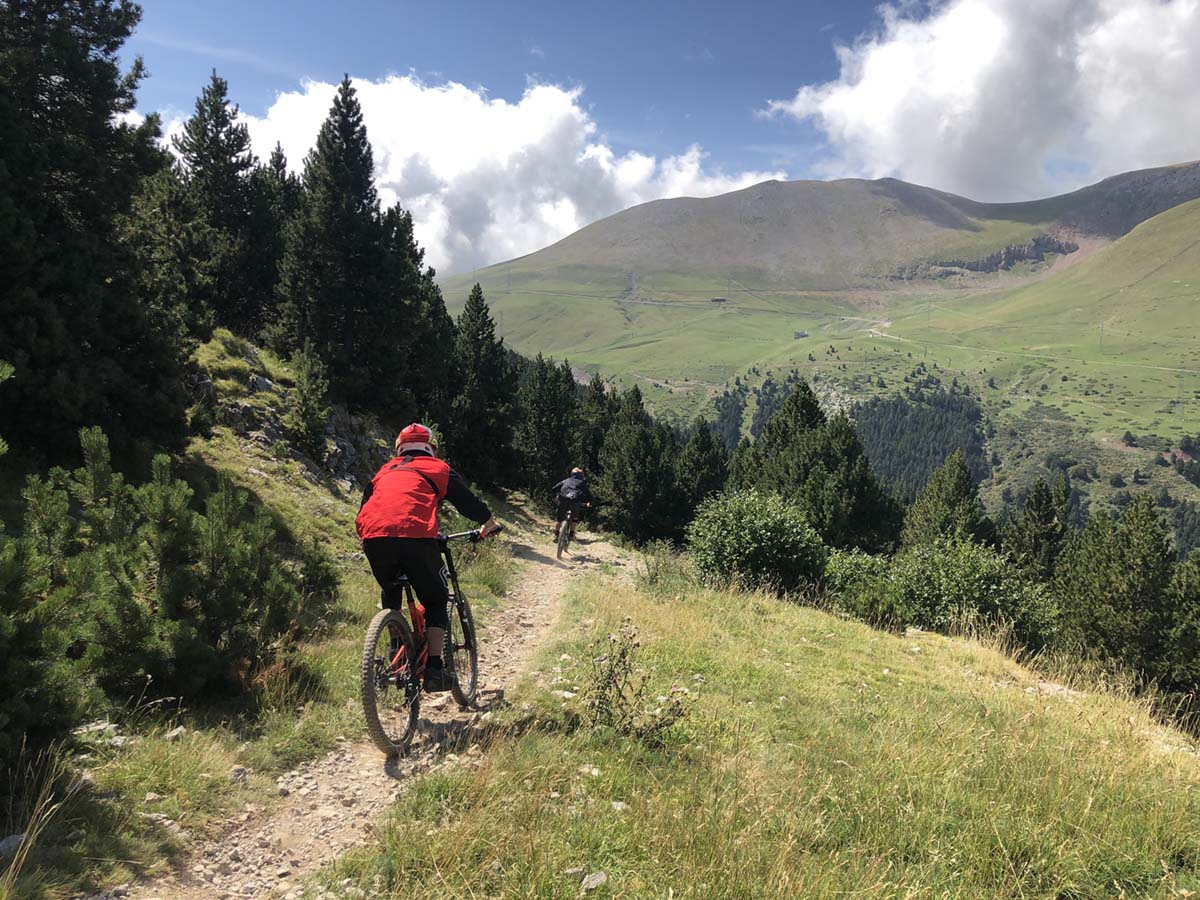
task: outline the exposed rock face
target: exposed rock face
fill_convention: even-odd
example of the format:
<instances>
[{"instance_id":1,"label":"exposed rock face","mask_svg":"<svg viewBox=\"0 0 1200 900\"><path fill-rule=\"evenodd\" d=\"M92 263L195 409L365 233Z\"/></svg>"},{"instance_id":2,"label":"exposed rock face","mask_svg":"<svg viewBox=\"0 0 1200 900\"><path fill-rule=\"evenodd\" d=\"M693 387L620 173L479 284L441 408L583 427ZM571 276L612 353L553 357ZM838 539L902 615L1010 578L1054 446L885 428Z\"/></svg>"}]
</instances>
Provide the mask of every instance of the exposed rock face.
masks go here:
<instances>
[{"instance_id":1,"label":"exposed rock face","mask_svg":"<svg viewBox=\"0 0 1200 900\"><path fill-rule=\"evenodd\" d=\"M1076 252L1080 247L1074 242L1061 240L1049 234L1040 234L1024 244L1013 244L980 258L940 260L916 263L903 268L891 277L898 279L909 280L947 277L964 272L986 273L1009 269L1015 264L1022 261L1043 262L1047 253L1066 254Z\"/></svg>"}]
</instances>

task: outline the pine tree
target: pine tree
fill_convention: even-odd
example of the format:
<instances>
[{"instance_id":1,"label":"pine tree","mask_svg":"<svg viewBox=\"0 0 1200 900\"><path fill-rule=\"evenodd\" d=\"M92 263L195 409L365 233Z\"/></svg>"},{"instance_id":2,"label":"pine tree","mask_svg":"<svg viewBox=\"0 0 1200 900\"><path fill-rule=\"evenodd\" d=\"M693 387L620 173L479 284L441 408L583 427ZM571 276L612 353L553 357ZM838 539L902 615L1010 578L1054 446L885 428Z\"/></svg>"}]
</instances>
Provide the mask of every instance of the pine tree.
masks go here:
<instances>
[{"instance_id":1,"label":"pine tree","mask_svg":"<svg viewBox=\"0 0 1200 900\"><path fill-rule=\"evenodd\" d=\"M395 309L387 283L388 259L384 243L384 231L374 179L373 156L356 93L348 76L340 84L331 109L306 160L304 172L305 203L289 228L280 279L281 326L273 334L276 343L295 353L309 339L329 368L335 396L354 404L377 407L382 401L399 409L380 411L399 415L411 410L397 366L403 357L404 311Z\"/></svg>"},{"instance_id":2,"label":"pine tree","mask_svg":"<svg viewBox=\"0 0 1200 900\"><path fill-rule=\"evenodd\" d=\"M447 311L432 268L424 266L424 251L416 242L411 214L394 205L383 216L384 244L388 267L386 277L390 297L387 313L395 324L390 334L381 329L375 334L380 340L375 351L377 360L391 360L394 371L401 375L403 387L423 421L445 423L449 421L451 403L457 389L452 354L448 352L454 341L454 324Z\"/></svg>"},{"instance_id":3,"label":"pine tree","mask_svg":"<svg viewBox=\"0 0 1200 900\"><path fill-rule=\"evenodd\" d=\"M12 366L0 359L0 385L12 377L14 370ZM8 446L2 436L0 436L0 456L4 456L8 451Z\"/></svg>"},{"instance_id":4,"label":"pine tree","mask_svg":"<svg viewBox=\"0 0 1200 900\"><path fill-rule=\"evenodd\" d=\"M249 271L261 252L258 235L251 235L252 186L251 179L256 164L246 124L238 122L239 108L229 103L227 82L213 70L210 81L196 101L194 112L171 142L179 158L185 182L204 220L220 236L215 245L218 251L213 261L214 276L213 309L218 322L242 334L254 334L259 323L265 298L257 293Z\"/></svg>"},{"instance_id":5,"label":"pine tree","mask_svg":"<svg viewBox=\"0 0 1200 900\"><path fill-rule=\"evenodd\" d=\"M1065 478L1060 478L1052 490L1042 479L1032 486L1025 500L1021 513L1010 520L1003 530L1002 541L1005 552L1025 575L1035 581L1047 582L1052 578L1056 561L1069 533L1068 519L1070 490Z\"/></svg>"},{"instance_id":6,"label":"pine tree","mask_svg":"<svg viewBox=\"0 0 1200 900\"><path fill-rule=\"evenodd\" d=\"M293 435L299 448L318 463L322 462L325 454L325 425L330 413L328 398L329 383L324 365L308 341L302 351L293 356L292 363L294 378L294 386L289 396L289 409L284 419L284 424Z\"/></svg>"},{"instance_id":7,"label":"pine tree","mask_svg":"<svg viewBox=\"0 0 1200 900\"><path fill-rule=\"evenodd\" d=\"M897 505L882 488L869 466L860 438L844 414L827 419L809 385L801 380L774 416L766 424L757 443L742 442L730 463L731 487L778 494L800 506L824 541L834 547L857 547L872 551L888 549L895 541L900 515Z\"/></svg>"},{"instance_id":8,"label":"pine tree","mask_svg":"<svg viewBox=\"0 0 1200 900\"><path fill-rule=\"evenodd\" d=\"M941 537L954 537L986 543L994 538L994 528L987 516L961 450L956 450L933 475L906 513L901 542L907 547L929 545Z\"/></svg>"},{"instance_id":9,"label":"pine tree","mask_svg":"<svg viewBox=\"0 0 1200 900\"><path fill-rule=\"evenodd\" d=\"M567 362L558 365L538 354L529 367L518 389L516 405L518 420L514 436L514 445L519 448L524 485L532 497L549 502L548 488L566 475L571 459L570 443L578 422L578 401L571 369Z\"/></svg>"},{"instance_id":10,"label":"pine tree","mask_svg":"<svg viewBox=\"0 0 1200 900\"><path fill-rule=\"evenodd\" d=\"M1169 590L1170 621L1167 627L1161 658L1157 667L1157 676L1167 688L1179 693L1192 695L1189 713L1196 714L1196 693L1200 688L1200 551L1193 551L1175 570Z\"/></svg>"},{"instance_id":11,"label":"pine tree","mask_svg":"<svg viewBox=\"0 0 1200 900\"><path fill-rule=\"evenodd\" d=\"M191 348L196 342L209 339L215 322L216 294L226 239L212 227L195 202L195 195L183 185L172 167L166 165L144 180L129 215L122 217L120 224L121 239L135 261L138 283L159 332L169 336L181 346Z\"/></svg>"},{"instance_id":12,"label":"pine tree","mask_svg":"<svg viewBox=\"0 0 1200 900\"><path fill-rule=\"evenodd\" d=\"M1175 556L1166 524L1160 517L1150 497L1144 494L1134 497L1118 523L1106 516L1094 516L1081 533L1071 541L1056 565L1053 590L1061 609L1063 646L1083 655L1115 660L1132 670L1152 675L1157 672L1174 616L1172 610L1175 603L1170 591Z\"/></svg>"},{"instance_id":13,"label":"pine tree","mask_svg":"<svg viewBox=\"0 0 1200 900\"><path fill-rule=\"evenodd\" d=\"M716 438L713 430L705 419L698 417L693 423L691 436L678 457L676 467L676 480L682 494L683 502L689 518L701 501L723 488L727 475L727 454Z\"/></svg>"},{"instance_id":14,"label":"pine tree","mask_svg":"<svg viewBox=\"0 0 1200 900\"><path fill-rule=\"evenodd\" d=\"M246 275L251 296L256 298L258 333L265 336L278 321L277 291L288 227L299 211L302 200L302 187L297 177L288 171L287 161L281 146L277 142L266 165L257 166L251 175L250 184L251 205L248 232L251 237L254 252L247 255Z\"/></svg>"},{"instance_id":15,"label":"pine tree","mask_svg":"<svg viewBox=\"0 0 1200 900\"><path fill-rule=\"evenodd\" d=\"M451 408L451 447L456 466L480 483L495 484L508 461L508 454L512 445L513 409L516 391L516 379L501 338L497 338L493 321L480 285L476 283L458 320L453 355L461 386Z\"/></svg>"},{"instance_id":16,"label":"pine tree","mask_svg":"<svg viewBox=\"0 0 1200 900\"><path fill-rule=\"evenodd\" d=\"M573 450L577 464L591 474L598 474L602 469L601 448L615 411L614 399L604 379L598 373L593 376L584 390L579 405L579 424L576 432Z\"/></svg>"},{"instance_id":17,"label":"pine tree","mask_svg":"<svg viewBox=\"0 0 1200 900\"><path fill-rule=\"evenodd\" d=\"M23 451L61 458L71 455L75 430L84 423L104 424L119 449L130 450L135 439L174 443L182 438L186 400L181 378L182 348L156 330L133 278L128 250L116 237L118 218L128 210L141 178L161 166L156 116L135 128L116 119L134 108L136 87L144 71L138 60L125 75L119 70L119 50L141 15L132 3L98 0L84 4L0 4L0 113L0 271L0 356L16 367L16 375L0 395L0 417L10 441L19 442Z\"/></svg>"},{"instance_id":18,"label":"pine tree","mask_svg":"<svg viewBox=\"0 0 1200 900\"><path fill-rule=\"evenodd\" d=\"M596 481L602 514L611 527L637 541L678 535L687 523L677 518L672 449L668 438L652 424L644 409L641 392L635 386L621 395L611 424L602 446L603 469Z\"/></svg>"}]
</instances>

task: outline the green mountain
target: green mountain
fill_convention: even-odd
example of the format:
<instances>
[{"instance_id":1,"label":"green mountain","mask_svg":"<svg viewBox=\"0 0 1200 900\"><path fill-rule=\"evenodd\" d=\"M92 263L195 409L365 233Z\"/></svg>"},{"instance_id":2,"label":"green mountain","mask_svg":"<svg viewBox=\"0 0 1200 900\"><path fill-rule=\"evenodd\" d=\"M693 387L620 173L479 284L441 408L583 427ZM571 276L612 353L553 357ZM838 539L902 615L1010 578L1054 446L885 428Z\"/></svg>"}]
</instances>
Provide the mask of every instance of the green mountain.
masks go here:
<instances>
[{"instance_id":1,"label":"green mountain","mask_svg":"<svg viewBox=\"0 0 1200 900\"><path fill-rule=\"evenodd\" d=\"M702 408L725 383L750 369L783 366L819 371L876 370L881 362L852 351L810 361L814 348L864 339L926 342L999 351L1017 368L1045 369L1045 357L1070 356L1112 369L1130 368L1125 363L1178 368L1189 356L1190 338L1173 328L1189 310L1186 291L1171 283L1189 267L1187 210L1159 221L1158 214L1200 196L1200 162L1119 175L1070 194L1029 203L985 204L895 180L767 183L714 198L654 201L606 218L534 254L443 281L450 309L460 307L469 285L479 280L508 340L519 349L568 356L576 365L644 384L655 407L686 412ZM1122 414L1136 424L1150 426L1140 407ZM1163 379L1135 379L1143 390ZM1099 347L1100 327L1107 316L1105 346Z\"/></svg>"},{"instance_id":2,"label":"green mountain","mask_svg":"<svg viewBox=\"0 0 1200 900\"><path fill-rule=\"evenodd\" d=\"M1118 175L1067 195L1027 203L987 204L892 179L768 182L717 197L668 199L642 204L592 224L539 252L446 281L452 295L475 278L494 291L553 292L568 284L586 293L616 298L658 295L685 297L718 289L734 295L759 289L836 291L893 286L896 281L943 274L919 267L956 262L968 264L940 268L988 269L987 258L1011 247L1010 257L1020 258L1020 248L1039 237L1054 238L1044 246L1086 238L1113 239L1149 217L1200 195L1200 162ZM689 289L678 281L704 281Z\"/></svg>"}]
</instances>

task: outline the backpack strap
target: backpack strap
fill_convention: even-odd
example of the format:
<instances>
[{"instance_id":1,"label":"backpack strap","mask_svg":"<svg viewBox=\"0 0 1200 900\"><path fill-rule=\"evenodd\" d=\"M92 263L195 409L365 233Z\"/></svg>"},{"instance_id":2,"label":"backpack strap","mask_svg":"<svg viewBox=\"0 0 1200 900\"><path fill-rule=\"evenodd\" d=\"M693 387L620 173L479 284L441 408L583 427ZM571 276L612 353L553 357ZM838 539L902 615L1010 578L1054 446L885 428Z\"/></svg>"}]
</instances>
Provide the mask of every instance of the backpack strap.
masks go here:
<instances>
[{"instance_id":1,"label":"backpack strap","mask_svg":"<svg viewBox=\"0 0 1200 900\"><path fill-rule=\"evenodd\" d=\"M431 476L419 469L407 469L419 475L428 485L436 498L440 501L444 498L436 483ZM403 465L407 468L414 458L413 454L407 454L402 459L401 463L392 467L393 469Z\"/></svg>"}]
</instances>

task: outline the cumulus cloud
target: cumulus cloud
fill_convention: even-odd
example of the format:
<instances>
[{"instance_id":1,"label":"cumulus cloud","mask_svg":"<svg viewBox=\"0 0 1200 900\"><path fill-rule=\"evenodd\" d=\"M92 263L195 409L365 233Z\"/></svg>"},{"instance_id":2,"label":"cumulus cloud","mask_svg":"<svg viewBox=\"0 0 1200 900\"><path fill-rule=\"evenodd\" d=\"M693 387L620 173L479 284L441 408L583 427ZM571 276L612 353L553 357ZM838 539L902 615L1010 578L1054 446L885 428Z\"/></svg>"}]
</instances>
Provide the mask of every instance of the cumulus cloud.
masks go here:
<instances>
[{"instance_id":1,"label":"cumulus cloud","mask_svg":"<svg viewBox=\"0 0 1200 900\"><path fill-rule=\"evenodd\" d=\"M839 78L825 83L802 86L791 99L771 101L763 112L813 123L823 134L830 151L822 173L874 177L893 175L987 200L1019 199L1074 187L1120 171L1200 158L1200 106L1194 102L1195 86L1200 83L1200 0L944 0L930 4L899 3L882 7L880 27L851 46L838 46Z\"/></svg>"},{"instance_id":2,"label":"cumulus cloud","mask_svg":"<svg viewBox=\"0 0 1200 900\"><path fill-rule=\"evenodd\" d=\"M596 122L582 103L581 90L532 83L517 102L489 97L485 91L453 82L431 86L412 76L391 76L380 81L355 81L375 159L377 182L384 202L398 202L413 212L418 238L438 271L460 272L537 250L590 222L637 203L662 197L715 195L768 179L786 177L780 172L741 172L728 174L710 167L702 149L694 145L677 155L660 158L637 152L618 153L603 140ZM298 90L280 94L262 117L245 116L256 154L264 159L279 140L293 168L299 169L332 103L336 85L308 81Z\"/></svg>"}]
</instances>

